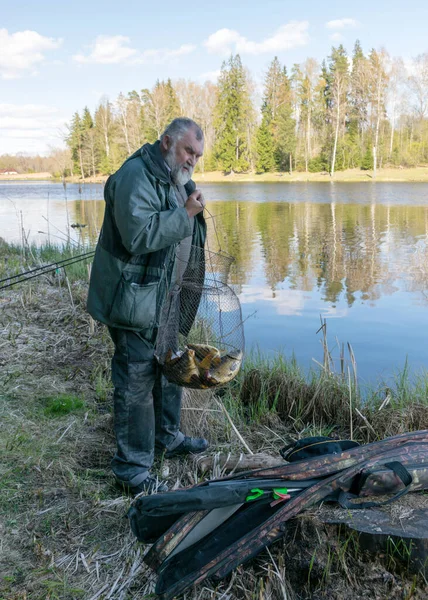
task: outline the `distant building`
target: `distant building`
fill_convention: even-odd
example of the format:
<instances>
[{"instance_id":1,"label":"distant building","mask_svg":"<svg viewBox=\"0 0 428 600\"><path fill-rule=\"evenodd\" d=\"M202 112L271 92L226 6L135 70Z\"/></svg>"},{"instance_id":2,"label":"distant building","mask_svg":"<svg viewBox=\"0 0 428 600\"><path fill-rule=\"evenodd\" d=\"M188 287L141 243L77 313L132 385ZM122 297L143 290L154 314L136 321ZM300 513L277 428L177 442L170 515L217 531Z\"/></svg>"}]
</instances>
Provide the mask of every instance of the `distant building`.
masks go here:
<instances>
[{"instance_id":1,"label":"distant building","mask_svg":"<svg viewBox=\"0 0 428 600\"><path fill-rule=\"evenodd\" d=\"M18 175L18 173L16 170L12 169L0 169L0 176L3 175Z\"/></svg>"}]
</instances>

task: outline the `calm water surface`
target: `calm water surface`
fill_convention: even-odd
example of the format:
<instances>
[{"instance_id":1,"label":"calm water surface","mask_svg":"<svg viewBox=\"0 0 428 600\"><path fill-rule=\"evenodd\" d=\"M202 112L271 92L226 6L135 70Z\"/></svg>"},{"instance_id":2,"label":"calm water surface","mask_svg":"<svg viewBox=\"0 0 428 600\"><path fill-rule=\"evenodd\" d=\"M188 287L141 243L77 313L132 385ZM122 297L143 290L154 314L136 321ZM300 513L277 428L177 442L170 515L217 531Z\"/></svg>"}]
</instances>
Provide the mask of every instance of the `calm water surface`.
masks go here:
<instances>
[{"instance_id":1,"label":"calm water surface","mask_svg":"<svg viewBox=\"0 0 428 600\"><path fill-rule=\"evenodd\" d=\"M324 183L277 184L200 184L208 201L207 207L210 214L208 242L210 249L227 251L236 257L231 279L239 293L244 316L247 348L258 346L263 353L270 355L280 351L289 356L294 352L299 363L306 369L323 359L320 333L320 316L327 321L327 331L333 359L339 364L339 344L350 342L355 353L360 381L375 383L381 378L389 380L407 361L414 372L428 367L428 184L354 184ZM104 208L101 185L67 185L45 182L32 183L2 182L0 186L0 236L9 241L19 241L21 221L30 240L40 243L47 240L47 234L58 244L70 234L75 241L95 242L101 225ZM81 231L71 227L73 223L87 224Z\"/></svg>"}]
</instances>

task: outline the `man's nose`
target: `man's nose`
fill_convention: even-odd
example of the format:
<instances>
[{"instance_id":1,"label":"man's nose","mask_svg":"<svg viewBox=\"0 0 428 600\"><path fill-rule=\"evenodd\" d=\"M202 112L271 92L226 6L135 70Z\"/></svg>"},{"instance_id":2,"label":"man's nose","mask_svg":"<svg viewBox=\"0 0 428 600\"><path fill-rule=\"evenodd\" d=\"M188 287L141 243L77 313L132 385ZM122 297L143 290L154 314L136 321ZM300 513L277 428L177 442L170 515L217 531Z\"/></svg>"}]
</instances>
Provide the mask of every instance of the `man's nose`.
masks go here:
<instances>
[{"instance_id":1,"label":"man's nose","mask_svg":"<svg viewBox=\"0 0 428 600\"><path fill-rule=\"evenodd\" d=\"M196 157L195 156L191 156L188 160L189 166L190 164L193 168L196 165L197 161Z\"/></svg>"}]
</instances>

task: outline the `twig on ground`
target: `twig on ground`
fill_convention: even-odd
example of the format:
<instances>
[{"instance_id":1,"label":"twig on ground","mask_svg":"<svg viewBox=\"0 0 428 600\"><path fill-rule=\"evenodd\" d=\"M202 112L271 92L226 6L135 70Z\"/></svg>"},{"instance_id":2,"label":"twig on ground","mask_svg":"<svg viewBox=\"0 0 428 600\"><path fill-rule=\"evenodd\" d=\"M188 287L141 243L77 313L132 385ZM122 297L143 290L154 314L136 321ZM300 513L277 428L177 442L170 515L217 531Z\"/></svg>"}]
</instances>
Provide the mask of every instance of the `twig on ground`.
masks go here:
<instances>
[{"instance_id":1,"label":"twig on ground","mask_svg":"<svg viewBox=\"0 0 428 600\"><path fill-rule=\"evenodd\" d=\"M69 430L75 423L77 421L73 420L68 426L57 441L56 443L59 444L61 440L62 440Z\"/></svg>"},{"instance_id":2,"label":"twig on ground","mask_svg":"<svg viewBox=\"0 0 428 600\"><path fill-rule=\"evenodd\" d=\"M217 404L221 409L225 415L236 435L248 452L250 454L254 454L234 424L228 412L224 406L222 402L215 398L215 400Z\"/></svg>"}]
</instances>

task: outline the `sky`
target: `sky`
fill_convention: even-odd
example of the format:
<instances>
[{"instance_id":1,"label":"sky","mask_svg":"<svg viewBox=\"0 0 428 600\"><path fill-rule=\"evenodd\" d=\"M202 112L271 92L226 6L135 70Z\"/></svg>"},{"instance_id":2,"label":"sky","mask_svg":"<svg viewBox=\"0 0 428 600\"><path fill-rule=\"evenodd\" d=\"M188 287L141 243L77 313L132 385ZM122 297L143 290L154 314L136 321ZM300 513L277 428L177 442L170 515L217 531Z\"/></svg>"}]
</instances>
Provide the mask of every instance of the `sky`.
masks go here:
<instances>
[{"instance_id":1,"label":"sky","mask_svg":"<svg viewBox=\"0 0 428 600\"><path fill-rule=\"evenodd\" d=\"M202 83L206 80L215 81L223 61L232 53L239 53L245 66L249 68L260 90L269 64L275 56L289 68L311 56L320 61L329 55L332 46L342 43L351 55L356 38L360 41L365 52L383 47L393 56L400 56L409 63L417 55L428 51L428 2L424 0L362 0L358 2L306 0L218 0L187 3L167 0L158 3L145 1L75 0L71 2L0 0L0 153L48 153L51 148L63 146L66 127L74 112L88 106L92 112L104 95L114 102L120 92L150 88L157 79L189 79Z\"/></svg>"}]
</instances>

